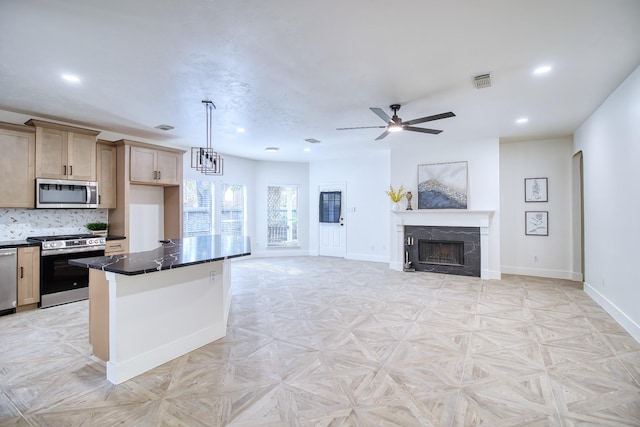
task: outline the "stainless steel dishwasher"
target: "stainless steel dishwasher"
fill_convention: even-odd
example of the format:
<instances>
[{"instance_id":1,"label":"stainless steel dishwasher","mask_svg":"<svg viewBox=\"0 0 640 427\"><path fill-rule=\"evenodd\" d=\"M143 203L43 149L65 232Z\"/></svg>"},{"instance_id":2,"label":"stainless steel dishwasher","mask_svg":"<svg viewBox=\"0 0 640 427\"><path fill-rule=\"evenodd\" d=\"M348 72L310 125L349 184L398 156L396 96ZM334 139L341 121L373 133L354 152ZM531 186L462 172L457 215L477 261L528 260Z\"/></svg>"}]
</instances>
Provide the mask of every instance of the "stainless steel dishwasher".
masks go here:
<instances>
[{"instance_id":1,"label":"stainless steel dishwasher","mask_svg":"<svg viewBox=\"0 0 640 427\"><path fill-rule=\"evenodd\" d=\"M9 249L0 249L0 315L14 313L17 302L17 249L13 248Z\"/></svg>"}]
</instances>

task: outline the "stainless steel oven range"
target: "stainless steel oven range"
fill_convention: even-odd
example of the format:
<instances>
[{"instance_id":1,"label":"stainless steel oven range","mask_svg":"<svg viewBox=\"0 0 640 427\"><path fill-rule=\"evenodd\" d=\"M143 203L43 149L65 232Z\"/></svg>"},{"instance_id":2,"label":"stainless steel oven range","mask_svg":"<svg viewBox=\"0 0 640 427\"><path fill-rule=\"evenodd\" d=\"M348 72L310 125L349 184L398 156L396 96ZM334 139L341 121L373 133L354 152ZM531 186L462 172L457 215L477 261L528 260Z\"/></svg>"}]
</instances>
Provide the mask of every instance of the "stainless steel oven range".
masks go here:
<instances>
[{"instance_id":1,"label":"stainless steel oven range","mask_svg":"<svg viewBox=\"0 0 640 427\"><path fill-rule=\"evenodd\" d=\"M88 298L88 288L89 274L88 269L80 267L69 265L67 260L78 258L100 256L104 256L105 242L105 236L90 235L71 235L41 236L27 237L28 241L40 242L41 247L40 268L40 288L41 298L40 307L44 308L81 300Z\"/></svg>"}]
</instances>

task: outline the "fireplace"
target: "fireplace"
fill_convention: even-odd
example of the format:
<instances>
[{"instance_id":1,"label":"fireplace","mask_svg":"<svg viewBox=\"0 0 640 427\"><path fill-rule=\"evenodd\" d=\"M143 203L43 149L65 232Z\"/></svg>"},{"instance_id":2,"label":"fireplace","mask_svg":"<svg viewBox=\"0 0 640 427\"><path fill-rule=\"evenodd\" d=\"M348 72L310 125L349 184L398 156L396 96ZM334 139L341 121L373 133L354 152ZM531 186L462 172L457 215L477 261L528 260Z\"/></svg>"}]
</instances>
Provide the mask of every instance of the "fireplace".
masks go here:
<instances>
[{"instance_id":1,"label":"fireplace","mask_svg":"<svg viewBox=\"0 0 640 427\"><path fill-rule=\"evenodd\" d=\"M418 271L423 271L477 277L481 277L481 260L480 227L420 226L404 226L405 258L412 263L412 267Z\"/></svg>"}]
</instances>

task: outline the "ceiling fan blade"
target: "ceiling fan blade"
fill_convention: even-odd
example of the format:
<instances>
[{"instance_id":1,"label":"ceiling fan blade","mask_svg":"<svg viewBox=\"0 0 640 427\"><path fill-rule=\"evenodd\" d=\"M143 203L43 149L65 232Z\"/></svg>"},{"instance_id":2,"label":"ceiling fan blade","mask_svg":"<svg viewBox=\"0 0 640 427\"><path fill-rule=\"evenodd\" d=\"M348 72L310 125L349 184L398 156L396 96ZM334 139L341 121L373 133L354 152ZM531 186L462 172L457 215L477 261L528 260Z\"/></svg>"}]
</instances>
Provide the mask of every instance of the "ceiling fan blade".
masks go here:
<instances>
[{"instance_id":1,"label":"ceiling fan blade","mask_svg":"<svg viewBox=\"0 0 640 427\"><path fill-rule=\"evenodd\" d=\"M429 129L416 127L410 126L405 126L404 125L403 130L419 132L424 133L434 134L438 134L442 132L442 130Z\"/></svg>"},{"instance_id":2,"label":"ceiling fan blade","mask_svg":"<svg viewBox=\"0 0 640 427\"><path fill-rule=\"evenodd\" d=\"M386 137L390 132L387 130L384 132L379 136L374 140L380 140Z\"/></svg>"},{"instance_id":3,"label":"ceiling fan blade","mask_svg":"<svg viewBox=\"0 0 640 427\"><path fill-rule=\"evenodd\" d=\"M340 128L336 128L336 130L345 130L360 129L379 128L385 128L388 126L365 126L361 127L352 127Z\"/></svg>"},{"instance_id":4,"label":"ceiling fan blade","mask_svg":"<svg viewBox=\"0 0 640 427\"><path fill-rule=\"evenodd\" d=\"M455 117L455 114L452 112L447 112L445 113L438 114L436 115L428 116L403 122L404 125L412 125L425 122L443 119L446 118Z\"/></svg>"},{"instance_id":5,"label":"ceiling fan blade","mask_svg":"<svg viewBox=\"0 0 640 427\"><path fill-rule=\"evenodd\" d=\"M392 119L391 118L385 111L380 108L370 107L370 110L380 117L381 119L387 123L391 122Z\"/></svg>"}]
</instances>

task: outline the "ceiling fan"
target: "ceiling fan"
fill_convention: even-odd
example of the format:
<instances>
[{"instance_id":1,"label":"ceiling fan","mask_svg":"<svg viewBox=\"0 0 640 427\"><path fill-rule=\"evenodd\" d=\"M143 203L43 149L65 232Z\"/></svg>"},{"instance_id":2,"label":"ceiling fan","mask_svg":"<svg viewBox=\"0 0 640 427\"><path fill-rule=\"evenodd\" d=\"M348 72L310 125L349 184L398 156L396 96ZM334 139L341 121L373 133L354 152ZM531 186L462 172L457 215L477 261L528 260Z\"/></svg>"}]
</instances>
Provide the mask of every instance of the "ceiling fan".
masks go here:
<instances>
[{"instance_id":1,"label":"ceiling fan","mask_svg":"<svg viewBox=\"0 0 640 427\"><path fill-rule=\"evenodd\" d=\"M397 132L405 130L433 134L438 134L443 131L439 130L416 127L412 125L456 116L453 112L448 112L424 117L403 122L397 115L397 111L401 108L401 104L393 104L389 107L393 112L393 116L391 117L380 108L371 108L369 109L388 124L385 126L369 126L359 127L337 128L337 130L365 129L368 128L386 128L386 130L374 140L380 140L384 138L391 132Z\"/></svg>"}]
</instances>

